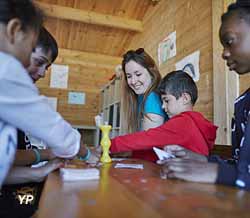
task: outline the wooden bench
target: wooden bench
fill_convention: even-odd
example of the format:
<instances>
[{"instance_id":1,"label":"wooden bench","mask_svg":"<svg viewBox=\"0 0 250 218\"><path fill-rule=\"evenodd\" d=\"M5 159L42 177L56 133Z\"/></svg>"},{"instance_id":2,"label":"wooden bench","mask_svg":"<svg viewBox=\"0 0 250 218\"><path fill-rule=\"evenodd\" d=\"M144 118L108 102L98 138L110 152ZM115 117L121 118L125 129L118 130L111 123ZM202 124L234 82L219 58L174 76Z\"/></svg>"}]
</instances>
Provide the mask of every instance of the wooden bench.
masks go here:
<instances>
[{"instance_id":1,"label":"wooden bench","mask_svg":"<svg viewBox=\"0 0 250 218\"><path fill-rule=\"evenodd\" d=\"M210 154L215 154L221 156L223 158L231 158L232 156L232 146L230 145L222 145L216 144Z\"/></svg>"}]
</instances>

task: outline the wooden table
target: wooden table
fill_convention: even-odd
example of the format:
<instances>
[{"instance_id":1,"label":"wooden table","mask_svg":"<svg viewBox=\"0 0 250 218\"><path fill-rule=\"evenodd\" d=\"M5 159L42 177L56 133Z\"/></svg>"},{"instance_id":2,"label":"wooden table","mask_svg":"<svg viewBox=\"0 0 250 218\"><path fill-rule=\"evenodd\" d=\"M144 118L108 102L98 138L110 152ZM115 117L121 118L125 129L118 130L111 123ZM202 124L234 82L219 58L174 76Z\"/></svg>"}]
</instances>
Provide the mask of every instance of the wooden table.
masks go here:
<instances>
[{"instance_id":1,"label":"wooden table","mask_svg":"<svg viewBox=\"0 0 250 218\"><path fill-rule=\"evenodd\" d=\"M91 181L71 182L63 183L58 172L51 173L46 182L42 195L38 214L38 218L107 218L156 218L160 217L169 218L212 218L234 218L239 217L241 218L250 217L250 193L234 188L217 185L213 185L183 182L175 180L163 180L159 178L159 166L151 163L138 160L124 161L127 163L143 163L145 170L127 169L115 169L114 166L117 162L113 162L113 164L108 164L101 167L101 180Z\"/></svg>"}]
</instances>

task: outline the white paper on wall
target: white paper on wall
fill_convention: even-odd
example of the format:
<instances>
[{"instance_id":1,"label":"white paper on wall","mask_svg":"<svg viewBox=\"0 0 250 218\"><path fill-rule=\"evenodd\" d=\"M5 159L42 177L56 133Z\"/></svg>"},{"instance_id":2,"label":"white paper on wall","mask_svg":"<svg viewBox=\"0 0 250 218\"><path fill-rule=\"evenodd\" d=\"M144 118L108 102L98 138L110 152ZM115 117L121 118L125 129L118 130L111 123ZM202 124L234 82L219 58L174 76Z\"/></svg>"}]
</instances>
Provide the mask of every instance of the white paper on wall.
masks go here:
<instances>
[{"instance_id":1,"label":"white paper on wall","mask_svg":"<svg viewBox=\"0 0 250 218\"><path fill-rule=\"evenodd\" d=\"M189 74L193 79L196 83L198 81L200 76L199 67L199 63L200 51L195 51L195 52L185 57L180 61L175 64L176 68L176 70L182 70Z\"/></svg>"},{"instance_id":2,"label":"white paper on wall","mask_svg":"<svg viewBox=\"0 0 250 218\"><path fill-rule=\"evenodd\" d=\"M69 92L68 95L68 104L73 104L84 105L85 103L85 93L81 92Z\"/></svg>"},{"instance_id":3,"label":"white paper on wall","mask_svg":"<svg viewBox=\"0 0 250 218\"><path fill-rule=\"evenodd\" d=\"M53 88L62 88L66 89L68 86L68 77L69 67L68 65L64 65L52 64L51 68L51 72L50 87Z\"/></svg>"},{"instance_id":4,"label":"white paper on wall","mask_svg":"<svg viewBox=\"0 0 250 218\"><path fill-rule=\"evenodd\" d=\"M166 38L159 43L158 48L158 61L159 65L160 65L165 62L169 59L175 56L176 56L176 31L171 33L166 37Z\"/></svg>"}]
</instances>

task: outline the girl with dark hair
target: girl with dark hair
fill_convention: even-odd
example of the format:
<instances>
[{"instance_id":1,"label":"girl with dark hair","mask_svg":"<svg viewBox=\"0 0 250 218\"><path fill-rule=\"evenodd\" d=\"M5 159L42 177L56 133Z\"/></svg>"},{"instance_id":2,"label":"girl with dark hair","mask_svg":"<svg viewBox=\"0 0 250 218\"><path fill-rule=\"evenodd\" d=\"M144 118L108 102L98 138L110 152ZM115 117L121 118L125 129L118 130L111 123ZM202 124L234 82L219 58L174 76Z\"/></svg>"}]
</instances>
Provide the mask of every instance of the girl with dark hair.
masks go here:
<instances>
[{"instance_id":1,"label":"girl with dark hair","mask_svg":"<svg viewBox=\"0 0 250 218\"><path fill-rule=\"evenodd\" d=\"M13 84L14 80L22 73L24 77L26 72L22 72L24 66L27 67L30 61L30 55L36 43L38 33L43 19L41 14L30 1L4 0L0 2L0 79L0 103L1 107L0 118L0 172L0 187L4 180L14 156L17 141L16 136L16 130L14 127L16 123L15 114L9 119L9 112L8 114L9 107L6 105L12 100L6 95L11 95L15 91L7 84Z\"/></svg>"},{"instance_id":2,"label":"girl with dark hair","mask_svg":"<svg viewBox=\"0 0 250 218\"><path fill-rule=\"evenodd\" d=\"M249 89L236 99L235 104L234 116L232 122L232 156L233 160L227 161L215 156L205 157L179 147L171 148L172 153L181 158L179 159L174 159L167 162L163 168L162 175L166 178L177 178L190 181L231 185L250 190L250 121L249 117L250 113L250 91ZM250 2L242 0L232 4L228 8L227 12L223 14L221 19L222 23L220 29L220 39L224 49L222 55L224 61L225 59L230 70L233 70L240 75L245 74L250 72Z\"/></svg>"},{"instance_id":3,"label":"girl with dark hair","mask_svg":"<svg viewBox=\"0 0 250 218\"><path fill-rule=\"evenodd\" d=\"M74 157L78 153L81 142L79 133L70 126L58 113L53 111L48 104L44 101L44 97L40 96L38 91L24 67L28 67L30 63L30 57L32 50L36 47L37 39L42 23L43 17L40 11L35 7L31 1L27 0L1 0L0 4L0 93L0 186L1 186L7 174L15 153L17 141L16 128L29 133L33 136L42 140L51 148L54 155L59 157L68 158ZM87 148L82 146L81 153L84 158L90 156L90 152Z\"/></svg>"}]
</instances>

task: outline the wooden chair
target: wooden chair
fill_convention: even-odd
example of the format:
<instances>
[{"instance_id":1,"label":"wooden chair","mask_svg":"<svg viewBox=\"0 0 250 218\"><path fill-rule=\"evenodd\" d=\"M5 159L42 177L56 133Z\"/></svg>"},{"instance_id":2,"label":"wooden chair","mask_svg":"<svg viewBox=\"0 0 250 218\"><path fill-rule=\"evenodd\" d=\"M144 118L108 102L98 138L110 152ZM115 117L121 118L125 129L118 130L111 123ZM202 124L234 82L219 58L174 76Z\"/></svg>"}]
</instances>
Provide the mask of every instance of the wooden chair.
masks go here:
<instances>
[{"instance_id":1,"label":"wooden chair","mask_svg":"<svg viewBox=\"0 0 250 218\"><path fill-rule=\"evenodd\" d=\"M231 158L232 156L232 146L228 145L222 145L216 144L210 154L213 154L218 155L223 158Z\"/></svg>"}]
</instances>

